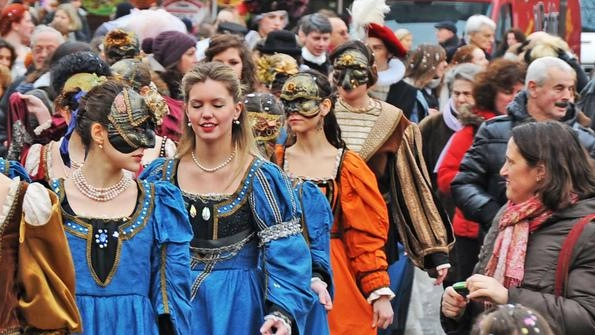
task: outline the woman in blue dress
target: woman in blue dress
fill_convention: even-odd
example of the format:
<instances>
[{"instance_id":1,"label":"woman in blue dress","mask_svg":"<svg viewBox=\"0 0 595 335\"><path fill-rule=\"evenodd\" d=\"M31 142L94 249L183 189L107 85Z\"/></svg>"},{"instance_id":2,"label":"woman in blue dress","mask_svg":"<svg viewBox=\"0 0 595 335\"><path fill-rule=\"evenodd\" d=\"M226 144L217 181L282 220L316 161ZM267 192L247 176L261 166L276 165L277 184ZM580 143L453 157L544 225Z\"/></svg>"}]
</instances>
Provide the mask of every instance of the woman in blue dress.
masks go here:
<instances>
[{"instance_id":1,"label":"woman in blue dress","mask_svg":"<svg viewBox=\"0 0 595 335\"><path fill-rule=\"evenodd\" d=\"M122 170L137 170L145 149L154 146L153 122L149 109L141 96L122 84L114 81L107 81L89 91L80 103L76 127L87 153L84 164L67 179L56 179L51 182L52 188L59 195L65 230L73 258L76 274L76 301L81 314L84 334L190 334L190 307L189 303L190 281L188 244L193 235L183 206L180 191L168 183L153 183L133 180L130 173Z\"/></svg>"},{"instance_id":2,"label":"woman in blue dress","mask_svg":"<svg viewBox=\"0 0 595 335\"><path fill-rule=\"evenodd\" d=\"M311 256L301 231L300 219L301 211L290 183L277 166L258 157L247 118L241 103L242 95L238 78L230 67L217 63L204 63L197 66L184 76L182 83L185 106L185 128L175 161L158 159L146 168L140 178L151 180L168 180L182 190L188 216L195 233L191 243L192 297L193 334L306 334L304 329L305 319L315 299L309 287L312 276Z\"/></svg>"}]
</instances>

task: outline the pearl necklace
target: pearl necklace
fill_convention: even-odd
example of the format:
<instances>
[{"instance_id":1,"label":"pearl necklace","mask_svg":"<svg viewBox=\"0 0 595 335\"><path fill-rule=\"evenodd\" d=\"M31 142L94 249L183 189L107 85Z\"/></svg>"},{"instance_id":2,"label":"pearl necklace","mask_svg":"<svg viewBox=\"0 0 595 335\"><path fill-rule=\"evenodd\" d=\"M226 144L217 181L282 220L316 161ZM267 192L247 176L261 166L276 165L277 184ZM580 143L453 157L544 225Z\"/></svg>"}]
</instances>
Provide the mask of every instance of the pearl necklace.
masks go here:
<instances>
[{"instance_id":1,"label":"pearl necklace","mask_svg":"<svg viewBox=\"0 0 595 335\"><path fill-rule=\"evenodd\" d=\"M107 202L119 196L122 192L126 190L132 181L132 178L128 174L124 173L118 183L105 188L100 188L90 185L86 179L81 169L77 169L72 175L74 184L81 193L88 198L100 202Z\"/></svg>"},{"instance_id":2,"label":"pearl necklace","mask_svg":"<svg viewBox=\"0 0 595 335\"><path fill-rule=\"evenodd\" d=\"M192 158L192 159L196 166L203 170L203 171L211 173L221 169L229 164L234 158L236 154L237 150L235 148L234 150L228 158L223 162L217 166L216 166L212 168L208 168L200 164L200 163L193 150L191 154Z\"/></svg>"}]
</instances>

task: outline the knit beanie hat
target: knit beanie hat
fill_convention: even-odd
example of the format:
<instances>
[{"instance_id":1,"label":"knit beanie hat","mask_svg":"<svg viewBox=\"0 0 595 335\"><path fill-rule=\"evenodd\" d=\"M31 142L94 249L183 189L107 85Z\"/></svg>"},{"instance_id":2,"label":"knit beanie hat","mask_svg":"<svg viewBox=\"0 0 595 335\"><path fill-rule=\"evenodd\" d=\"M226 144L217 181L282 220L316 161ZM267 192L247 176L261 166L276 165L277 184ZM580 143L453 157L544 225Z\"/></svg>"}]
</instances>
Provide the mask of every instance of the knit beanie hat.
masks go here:
<instances>
[{"instance_id":1,"label":"knit beanie hat","mask_svg":"<svg viewBox=\"0 0 595 335\"><path fill-rule=\"evenodd\" d=\"M166 31L161 33L154 38L145 38L142 43L142 49L147 54L153 54L153 56L164 68L169 69L178 63L184 53L189 49L196 46L196 40L187 34L176 31Z\"/></svg>"}]
</instances>

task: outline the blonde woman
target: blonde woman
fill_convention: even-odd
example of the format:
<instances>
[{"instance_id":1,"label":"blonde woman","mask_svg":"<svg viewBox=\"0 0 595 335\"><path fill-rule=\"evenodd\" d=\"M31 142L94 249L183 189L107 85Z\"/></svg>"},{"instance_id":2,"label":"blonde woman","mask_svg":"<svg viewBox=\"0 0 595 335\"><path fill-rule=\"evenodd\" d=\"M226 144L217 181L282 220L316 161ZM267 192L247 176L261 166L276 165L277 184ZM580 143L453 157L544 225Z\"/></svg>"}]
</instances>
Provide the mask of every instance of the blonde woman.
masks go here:
<instances>
[{"instance_id":1,"label":"blonde woman","mask_svg":"<svg viewBox=\"0 0 595 335\"><path fill-rule=\"evenodd\" d=\"M192 225L194 237L191 243L192 299L192 319L195 325L192 334L304 334L305 315L315 301L310 286L312 275L311 257L302 234L299 206L290 183L277 166L256 156L252 132L242 105L242 94L240 81L232 68L220 63L201 63L186 74L181 85L184 98L184 134L179 144L177 158L173 160L158 159L146 168L141 177L150 180L167 180L181 189L188 217Z\"/></svg>"}]
</instances>

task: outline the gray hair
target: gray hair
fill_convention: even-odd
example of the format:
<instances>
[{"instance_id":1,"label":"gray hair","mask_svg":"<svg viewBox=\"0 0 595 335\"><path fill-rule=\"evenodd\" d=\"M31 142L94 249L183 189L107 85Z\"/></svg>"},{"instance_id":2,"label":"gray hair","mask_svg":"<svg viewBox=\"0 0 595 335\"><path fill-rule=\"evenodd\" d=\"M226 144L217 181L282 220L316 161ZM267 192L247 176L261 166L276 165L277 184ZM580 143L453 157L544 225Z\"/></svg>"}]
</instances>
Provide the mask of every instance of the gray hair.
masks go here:
<instances>
[{"instance_id":1,"label":"gray hair","mask_svg":"<svg viewBox=\"0 0 595 335\"><path fill-rule=\"evenodd\" d=\"M478 15L473 15L468 18L466 22L465 32L467 36L468 35L477 32L481 30L482 26L488 26L494 30L496 29L496 23L490 18L484 15L476 14Z\"/></svg>"},{"instance_id":2,"label":"gray hair","mask_svg":"<svg viewBox=\"0 0 595 335\"><path fill-rule=\"evenodd\" d=\"M307 15L300 20L299 25L300 29L306 36L312 32L318 32L322 34L329 33L329 35L332 31L332 26L330 20L325 15L318 13Z\"/></svg>"},{"instance_id":3,"label":"gray hair","mask_svg":"<svg viewBox=\"0 0 595 335\"><path fill-rule=\"evenodd\" d=\"M525 79L525 88L527 88L530 81L535 82L538 86L542 86L550 77L550 73L549 69L554 68L558 69L565 72L573 72L576 76L576 73L572 67L564 61L556 57L546 56L547 57L542 57L535 60L529 65Z\"/></svg>"},{"instance_id":4,"label":"gray hair","mask_svg":"<svg viewBox=\"0 0 595 335\"><path fill-rule=\"evenodd\" d=\"M455 66L448 71L445 76L445 82L450 93L452 90L452 86L455 80L465 80L474 83L475 81L475 76L479 73L484 70L484 67L476 64L470 63L463 63Z\"/></svg>"},{"instance_id":5,"label":"gray hair","mask_svg":"<svg viewBox=\"0 0 595 335\"><path fill-rule=\"evenodd\" d=\"M58 45L64 43L64 38L62 34L57 30L49 26L45 25L39 25L37 26L36 26L32 34L31 39L31 46L35 46L38 38L40 34L47 33L54 34Z\"/></svg>"}]
</instances>

